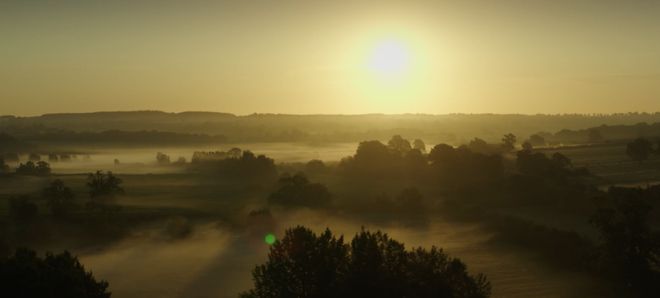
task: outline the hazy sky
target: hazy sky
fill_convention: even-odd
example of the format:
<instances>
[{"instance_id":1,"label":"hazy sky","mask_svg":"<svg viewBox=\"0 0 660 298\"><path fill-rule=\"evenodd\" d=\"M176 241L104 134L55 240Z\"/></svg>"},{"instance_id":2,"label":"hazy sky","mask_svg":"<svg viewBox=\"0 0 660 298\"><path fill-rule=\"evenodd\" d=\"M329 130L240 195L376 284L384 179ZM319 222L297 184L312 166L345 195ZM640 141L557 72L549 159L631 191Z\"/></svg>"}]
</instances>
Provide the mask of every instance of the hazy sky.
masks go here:
<instances>
[{"instance_id":1,"label":"hazy sky","mask_svg":"<svg viewBox=\"0 0 660 298\"><path fill-rule=\"evenodd\" d=\"M54 112L151 109L170 111L207 110L246 114L256 112L291 113L454 113L572 113L644 111L660 111L660 1L645 0L461 1L243 1L78 1L0 0L0 114L30 115Z\"/></svg>"}]
</instances>

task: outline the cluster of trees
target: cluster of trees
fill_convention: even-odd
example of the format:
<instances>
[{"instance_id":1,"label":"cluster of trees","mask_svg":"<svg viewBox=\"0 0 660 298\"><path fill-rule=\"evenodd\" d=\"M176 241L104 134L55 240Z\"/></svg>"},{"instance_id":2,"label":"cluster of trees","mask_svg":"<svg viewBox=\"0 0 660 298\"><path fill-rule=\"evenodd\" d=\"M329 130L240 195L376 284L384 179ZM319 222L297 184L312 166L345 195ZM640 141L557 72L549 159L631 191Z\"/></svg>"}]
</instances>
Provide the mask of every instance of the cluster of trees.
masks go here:
<instances>
[{"instance_id":1,"label":"cluster of trees","mask_svg":"<svg viewBox=\"0 0 660 298\"><path fill-rule=\"evenodd\" d=\"M394 136L386 145L378 141L367 141L360 143L354 155L341 160L339 166L341 173L352 178L371 179L375 178L408 179L418 182L432 182L441 186L460 188L477 185L490 184L499 180L504 172L503 159L501 154L492 152L501 152L515 147L515 135L506 135L502 144L494 145L486 143L482 140L476 139L469 144L456 148L446 144L439 144L435 146L427 153L411 147L409 142L399 136ZM419 144L423 143L420 139Z\"/></svg>"},{"instance_id":2,"label":"cluster of trees","mask_svg":"<svg viewBox=\"0 0 660 298\"><path fill-rule=\"evenodd\" d=\"M105 173L101 171L89 174L86 184L89 190L89 200L86 206L91 209L99 209L103 210L116 209L114 199L119 195L123 194L124 190L121 186L122 180L113 175L112 172ZM75 201L75 194L72 189L66 186L62 180L56 179L41 191L41 196L45 201L50 213L55 217L65 217L78 208ZM38 210L38 205L33 202L29 196L20 196L9 200L9 213L16 222L29 222L36 217Z\"/></svg>"},{"instance_id":3,"label":"cluster of trees","mask_svg":"<svg viewBox=\"0 0 660 298\"><path fill-rule=\"evenodd\" d=\"M468 149L473 152L483 154L490 155L497 154L501 154L513 151L515 149L517 138L515 135L509 133L503 136L502 143L498 144L491 144L480 138L475 138L466 144L460 147Z\"/></svg>"},{"instance_id":4,"label":"cluster of trees","mask_svg":"<svg viewBox=\"0 0 660 298\"><path fill-rule=\"evenodd\" d=\"M277 179L277 169L275 165L274 160L263 155L256 155L248 150L244 151L238 148L234 148L226 152L195 152L191 164L194 169L214 173L226 179L253 182L262 182L271 183Z\"/></svg>"},{"instance_id":5,"label":"cluster of trees","mask_svg":"<svg viewBox=\"0 0 660 298\"><path fill-rule=\"evenodd\" d=\"M0 288L4 297L56 297L79 298L108 298L112 296L108 289L108 283L102 280L98 282L91 272L87 271L77 258L66 251L59 254L46 253L44 257L40 257L33 251L26 249L18 249L14 254L6 258L0 257Z\"/></svg>"},{"instance_id":6,"label":"cluster of trees","mask_svg":"<svg viewBox=\"0 0 660 298\"><path fill-rule=\"evenodd\" d=\"M428 155L428 159L433 176L442 184L447 185L452 185L457 188L481 186L489 185L499 180L502 176L504 172L502 156L498 154L488 155L471 151L468 147L462 146L457 148L444 144L438 144L432 149Z\"/></svg>"},{"instance_id":7,"label":"cluster of trees","mask_svg":"<svg viewBox=\"0 0 660 298\"><path fill-rule=\"evenodd\" d=\"M170 156L164 153L160 152L159 151L156 155L156 160L159 165L168 165L172 164L177 165L182 165L186 164L186 159L183 157L179 157L176 161L172 162Z\"/></svg>"},{"instance_id":8,"label":"cluster of trees","mask_svg":"<svg viewBox=\"0 0 660 298\"><path fill-rule=\"evenodd\" d=\"M424 169L427 163L426 159L421 149L426 149L422 141L418 139L416 148L412 147L409 141L398 135L394 135L386 145L378 141L364 141L359 144L355 154L341 160L339 166L341 171L348 175L354 176L371 177L378 177L383 178L387 177L398 178L402 176L417 175L424 175Z\"/></svg>"},{"instance_id":9,"label":"cluster of trees","mask_svg":"<svg viewBox=\"0 0 660 298\"><path fill-rule=\"evenodd\" d=\"M603 125L577 130L563 129L555 133L538 133L552 142L558 143L569 144L601 143L605 141L628 140L640 137L650 137L660 135L660 123L655 120L648 122L639 122L635 124L627 125Z\"/></svg>"},{"instance_id":10,"label":"cluster of trees","mask_svg":"<svg viewBox=\"0 0 660 298\"><path fill-rule=\"evenodd\" d=\"M48 162L68 162L78 157L74 154L64 153L59 154L55 153L48 153L47 156ZM0 155L0 159L10 162L16 163L20 161L20 157L18 153L7 153ZM28 161L37 162L42 160L42 155L38 153L29 153L27 157Z\"/></svg>"},{"instance_id":11,"label":"cluster of trees","mask_svg":"<svg viewBox=\"0 0 660 298\"><path fill-rule=\"evenodd\" d=\"M243 152L240 148L232 148L227 151L213 151L215 152L198 151L194 152L191 162L194 163L198 163L219 161L224 159L231 158L236 159L241 157Z\"/></svg>"},{"instance_id":12,"label":"cluster of trees","mask_svg":"<svg viewBox=\"0 0 660 298\"><path fill-rule=\"evenodd\" d=\"M51 174L51 168L49 163L44 161L36 161L30 160L25 163L21 163L15 168L15 173L19 175L42 176L47 176ZM11 167L6 163L5 158L0 158L0 174L7 174L11 173Z\"/></svg>"},{"instance_id":13,"label":"cluster of trees","mask_svg":"<svg viewBox=\"0 0 660 298\"><path fill-rule=\"evenodd\" d=\"M32 162L34 161L29 161L24 164L22 162L16 169L16 174L23 175L45 176L50 175L51 171L50 164L44 161Z\"/></svg>"},{"instance_id":14,"label":"cluster of trees","mask_svg":"<svg viewBox=\"0 0 660 298\"><path fill-rule=\"evenodd\" d=\"M337 237L327 230L319 235L304 227L297 227L286 231L284 238L275 242L270 249L267 262L256 267L253 272L254 288L240 296L244 298L315 297L376 297L389 298L412 297L481 298L490 296L490 284L483 274L473 275L469 274L465 264L459 259L449 257L440 249L434 247L429 250L421 248L406 250L404 244L390 238L385 233L377 232L361 231L349 243L345 243L343 236Z\"/></svg>"},{"instance_id":15,"label":"cluster of trees","mask_svg":"<svg viewBox=\"0 0 660 298\"><path fill-rule=\"evenodd\" d=\"M516 165L520 173L524 175L550 178L559 180L564 179L570 176L582 176L590 174L586 168L574 168L570 159L561 153L556 152L549 157L543 153L538 152L534 152L531 148L527 147L517 153Z\"/></svg>"},{"instance_id":16,"label":"cluster of trees","mask_svg":"<svg viewBox=\"0 0 660 298\"><path fill-rule=\"evenodd\" d=\"M103 171L96 171L98 172L88 174L86 185L89 190L89 196L90 200L86 206L92 209L98 209L103 210L116 209L115 200L118 196L124 194L125 192L121 185L123 181L111 172L104 173Z\"/></svg>"}]
</instances>

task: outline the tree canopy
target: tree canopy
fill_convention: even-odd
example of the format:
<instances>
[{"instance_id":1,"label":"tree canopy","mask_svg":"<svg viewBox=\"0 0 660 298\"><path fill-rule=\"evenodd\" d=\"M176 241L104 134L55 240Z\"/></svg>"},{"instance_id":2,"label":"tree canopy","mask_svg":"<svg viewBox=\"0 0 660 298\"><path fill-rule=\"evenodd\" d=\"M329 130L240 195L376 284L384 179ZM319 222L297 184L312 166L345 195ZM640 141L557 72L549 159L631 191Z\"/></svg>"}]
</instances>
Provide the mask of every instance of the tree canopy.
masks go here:
<instances>
[{"instance_id":1,"label":"tree canopy","mask_svg":"<svg viewBox=\"0 0 660 298\"><path fill-rule=\"evenodd\" d=\"M490 284L482 274L470 275L467 271L466 266L461 260L450 257L439 248L406 250L404 244L392 239L386 233L362 231L355 236L349 244L345 242L343 236L337 237L327 230L319 235L304 227L300 226L286 231L284 238L275 242L270 249L267 262L256 267L253 272L254 288L240 296L245 298L318 297L379 297L383 298L406 297L445 297L478 298L490 296Z\"/></svg>"},{"instance_id":2,"label":"tree canopy","mask_svg":"<svg viewBox=\"0 0 660 298\"><path fill-rule=\"evenodd\" d=\"M47 253L42 259L35 252L25 249L18 249L15 254L5 259L0 259L0 287L3 297L30 297L73 298L111 298L111 293L107 291L108 283L104 281L97 281L91 273L87 271L77 258L66 251L60 254Z\"/></svg>"}]
</instances>

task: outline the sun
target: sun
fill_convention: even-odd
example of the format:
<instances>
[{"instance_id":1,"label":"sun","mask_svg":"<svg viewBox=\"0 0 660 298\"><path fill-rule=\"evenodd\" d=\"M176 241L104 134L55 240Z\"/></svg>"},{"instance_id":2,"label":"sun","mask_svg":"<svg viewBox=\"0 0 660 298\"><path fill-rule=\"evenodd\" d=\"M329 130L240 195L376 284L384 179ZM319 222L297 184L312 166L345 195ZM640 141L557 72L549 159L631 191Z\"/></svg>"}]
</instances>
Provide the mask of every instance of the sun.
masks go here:
<instances>
[{"instance_id":1,"label":"sun","mask_svg":"<svg viewBox=\"0 0 660 298\"><path fill-rule=\"evenodd\" d=\"M380 75L389 76L399 76L406 72L410 63L410 54L404 43L396 40L385 40L377 43L373 49L369 61L368 66L370 70Z\"/></svg>"}]
</instances>

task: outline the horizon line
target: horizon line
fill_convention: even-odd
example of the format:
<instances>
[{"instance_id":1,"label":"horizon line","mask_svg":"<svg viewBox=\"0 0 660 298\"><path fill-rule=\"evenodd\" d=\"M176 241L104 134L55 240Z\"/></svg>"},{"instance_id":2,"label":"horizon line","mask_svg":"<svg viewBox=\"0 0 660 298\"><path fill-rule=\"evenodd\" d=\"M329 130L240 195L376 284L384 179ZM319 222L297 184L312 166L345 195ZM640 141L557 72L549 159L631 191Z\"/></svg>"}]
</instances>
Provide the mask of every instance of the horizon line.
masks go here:
<instances>
[{"instance_id":1,"label":"horizon line","mask_svg":"<svg viewBox=\"0 0 660 298\"><path fill-rule=\"evenodd\" d=\"M178 112L171 112L153 109L138 109L134 110L102 110L82 112L55 112L29 115L7 114L0 115L0 117L33 118L48 116L77 115L105 114L116 113L158 113L176 115L198 113L214 114L237 117L266 116L578 116L597 117L610 116L633 115L655 115L660 114L660 111L646 112L634 111L606 113L572 113L568 112L564 113L508 113L476 112L472 113L466 112L440 113L413 113L409 112L403 113L381 113L377 112L371 113L350 113L340 114L330 113L326 114L322 113L294 113L256 112L245 114L207 110L186 110Z\"/></svg>"}]
</instances>

